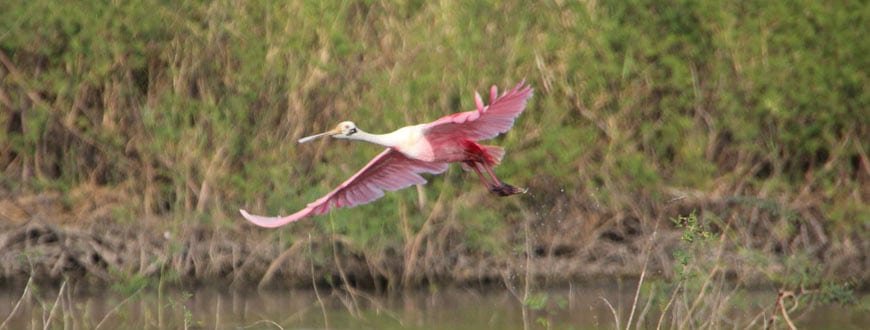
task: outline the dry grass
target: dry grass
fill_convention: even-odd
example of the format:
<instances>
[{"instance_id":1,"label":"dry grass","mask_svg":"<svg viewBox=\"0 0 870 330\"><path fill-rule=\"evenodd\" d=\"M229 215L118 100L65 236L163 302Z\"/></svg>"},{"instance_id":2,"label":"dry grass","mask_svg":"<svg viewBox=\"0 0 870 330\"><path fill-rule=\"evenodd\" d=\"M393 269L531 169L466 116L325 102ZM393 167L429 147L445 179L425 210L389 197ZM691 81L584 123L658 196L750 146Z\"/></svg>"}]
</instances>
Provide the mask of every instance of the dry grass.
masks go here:
<instances>
[{"instance_id":1,"label":"dry grass","mask_svg":"<svg viewBox=\"0 0 870 330\"><path fill-rule=\"evenodd\" d=\"M17 3L1 14L0 61L0 218L5 222L0 240L0 267L3 278L86 276L105 281L173 272L182 281L224 280L234 284L308 285L311 275L386 290L444 282L501 283L502 274L527 269L547 285L581 277L648 274L673 279L673 251L682 233L666 221L696 210L714 233L725 233L719 254L707 258L726 261L713 275L758 282L789 283L810 264L824 265L807 277L867 282L870 265L867 226L870 172L867 144L866 54L859 1L829 6L767 3L735 4L708 1L672 6L650 1L630 4L556 2L530 8L518 2L470 6L447 2L286 2L175 4L155 2L84 6L32 1ZM511 132L495 141L510 150L498 174L531 190L522 198L494 199L459 170L450 170L422 190L391 194L374 204L270 232L254 229L235 215L243 207L265 213L289 213L331 188L377 152L371 147L327 141L299 147L288 141L348 118L375 132L432 119L471 106L472 90L513 83L525 77L537 88L534 99ZM301 253L310 234L313 239L310 253Z\"/></svg>"}]
</instances>

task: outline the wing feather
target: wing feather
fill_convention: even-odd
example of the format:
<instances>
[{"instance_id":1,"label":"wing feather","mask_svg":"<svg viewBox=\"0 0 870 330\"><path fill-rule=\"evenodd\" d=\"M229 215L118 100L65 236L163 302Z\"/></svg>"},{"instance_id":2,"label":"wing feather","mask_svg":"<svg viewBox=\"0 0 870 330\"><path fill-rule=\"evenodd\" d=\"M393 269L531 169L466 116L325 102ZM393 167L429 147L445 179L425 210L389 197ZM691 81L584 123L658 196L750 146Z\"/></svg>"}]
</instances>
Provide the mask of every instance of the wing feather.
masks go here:
<instances>
[{"instance_id":1,"label":"wing feather","mask_svg":"<svg viewBox=\"0 0 870 330\"><path fill-rule=\"evenodd\" d=\"M448 115L430 123L426 127L427 136L435 139L452 137L461 134L467 138L477 140L484 140L492 138L507 131L512 127L515 120L524 110L528 100L533 95L533 89L523 81L510 90L499 96L496 85L490 89L490 105L484 106L479 94L475 93L475 103L477 110L462 112Z\"/></svg>"},{"instance_id":2,"label":"wing feather","mask_svg":"<svg viewBox=\"0 0 870 330\"><path fill-rule=\"evenodd\" d=\"M414 184L423 184L427 181L418 173L426 173L437 174L445 171L448 167L448 163L427 162L409 158L392 148L388 148L369 162L366 166L331 192L311 203L301 210L291 215L282 217L270 217L253 215L244 210L240 210L241 215L258 226L270 228L278 227L307 217L327 213L331 208L348 207L353 207L371 202L383 196L385 191L393 191L405 188Z\"/></svg>"}]
</instances>

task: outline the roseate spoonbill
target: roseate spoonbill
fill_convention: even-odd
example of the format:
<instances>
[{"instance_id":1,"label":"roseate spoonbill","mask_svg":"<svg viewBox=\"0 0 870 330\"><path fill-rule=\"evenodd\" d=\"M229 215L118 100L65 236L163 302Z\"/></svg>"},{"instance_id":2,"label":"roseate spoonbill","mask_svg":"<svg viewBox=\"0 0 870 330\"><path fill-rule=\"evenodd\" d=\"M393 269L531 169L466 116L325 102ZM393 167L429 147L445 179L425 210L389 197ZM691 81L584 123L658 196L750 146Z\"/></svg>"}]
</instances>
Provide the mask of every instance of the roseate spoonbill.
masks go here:
<instances>
[{"instance_id":1,"label":"roseate spoonbill","mask_svg":"<svg viewBox=\"0 0 870 330\"><path fill-rule=\"evenodd\" d=\"M492 86L490 90L490 104L485 106L479 93L475 93L476 110L451 114L429 123L404 127L387 134L373 134L362 131L351 121L340 122L333 130L299 139L298 143L305 143L320 137L329 136L335 138L364 141L388 147L349 179L327 194L294 214L283 217L268 217L253 215L244 210L239 211L247 220L259 226L273 228L311 216L324 214L332 208L351 207L371 202L383 196L385 191L392 191L427 182L419 173L438 174L444 172L450 163L460 163L463 169L476 172L482 182L492 193L502 196L525 193L528 189L521 189L500 181L496 176L492 168L500 163L505 151L499 146L481 145L477 141L489 139L509 130L518 116L522 113L528 100L532 95L532 88L523 81L510 90L498 95L497 86Z\"/></svg>"}]
</instances>

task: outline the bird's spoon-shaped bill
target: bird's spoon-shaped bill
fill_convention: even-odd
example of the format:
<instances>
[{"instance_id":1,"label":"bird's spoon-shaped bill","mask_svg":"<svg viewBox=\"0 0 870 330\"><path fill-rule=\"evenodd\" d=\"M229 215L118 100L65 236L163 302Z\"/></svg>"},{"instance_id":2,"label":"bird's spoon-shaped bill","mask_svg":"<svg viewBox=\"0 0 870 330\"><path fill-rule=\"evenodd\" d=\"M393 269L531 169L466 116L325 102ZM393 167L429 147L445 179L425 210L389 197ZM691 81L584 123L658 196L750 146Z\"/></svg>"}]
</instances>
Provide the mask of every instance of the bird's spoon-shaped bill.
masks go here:
<instances>
[{"instance_id":1,"label":"bird's spoon-shaped bill","mask_svg":"<svg viewBox=\"0 0 870 330\"><path fill-rule=\"evenodd\" d=\"M298 142L300 144L309 142L313 140L321 137L336 134L341 132L336 129L329 131L309 136L299 139Z\"/></svg>"}]
</instances>

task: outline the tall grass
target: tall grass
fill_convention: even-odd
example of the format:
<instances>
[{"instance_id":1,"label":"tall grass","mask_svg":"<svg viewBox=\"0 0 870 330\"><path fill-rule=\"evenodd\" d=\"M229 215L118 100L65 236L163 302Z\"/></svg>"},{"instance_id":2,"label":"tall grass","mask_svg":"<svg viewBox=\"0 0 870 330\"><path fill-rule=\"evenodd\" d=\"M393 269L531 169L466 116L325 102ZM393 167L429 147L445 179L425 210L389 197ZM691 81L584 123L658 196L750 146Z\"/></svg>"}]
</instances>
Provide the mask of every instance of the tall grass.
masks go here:
<instances>
[{"instance_id":1,"label":"tall grass","mask_svg":"<svg viewBox=\"0 0 870 330\"><path fill-rule=\"evenodd\" d=\"M551 1L532 6L522 2L323 1L62 3L40 0L0 4L0 184L14 194L61 193L65 206L98 205L77 214L87 226L100 220L154 227L178 236L190 225L253 232L235 213L241 207L272 214L292 212L331 189L378 152L377 147L326 140L310 145L296 146L295 139L347 119L372 132L387 131L472 107L472 91L526 79L537 89L534 98L511 132L495 142L507 146L507 160L497 169L506 181L531 188L529 197L495 200L457 168L431 181L421 198L413 189L390 194L373 205L334 212L332 222L322 217L268 234L283 247L307 240L308 232L327 239L336 235L349 238L347 248L375 264L397 251L419 254L405 259L423 263L440 249L457 248L473 255L505 254L526 214L541 224L557 218L560 222L535 228L564 242L581 228L588 239L621 238L634 229L648 235L656 222L681 213L679 208L706 206L721 217L733 216L723 206L743 213L733 226L746 227L745 253L787 254L809 246L828 259L862 242L870 212L866 188L870 174L868 154L868 44L860 28L868 17L860 0L826 4L811 2L632 1L615 3ZM436 280L434 273L396 271L383 263L373 272L417 282ZM668 200L682 200L677 206L660 207ZM759 239L751 230L772 234Z\"/></svg>"},{"instance_id":2,"label":"tall grass","mask_svg":"<svg viewBox=\"0 0 870 330\"><path fill-rule=\"evenodd\" d=\"M838 284L814 275L808 275L798 270L790 270L783 272L796 278L791 281L779 282L777 289L756 287L742 278L730 276L728 263L735 261L726 259L723 252L727 249L727 237L733 234L728 225L719 233L710 232L710 223L692 213L672 219L675 225L682 229L681 244L674 251L674 257L677 261L674 265L676 276L670 280L664 281L659 280L645 283L643 275L638 279L636 291L624 329L637 328L675 329L732 327L737 328L796 328L794 319L806 321L805 316L820 304L836 302L846 305L853 305L858 302L849 284ZM622 319L610 303L604 300L613 311L615 327L622 330L620 323ZM814 267L809 263L801 260L798 267ZM651 310L658 318L645 318ZM635 313L642 309L635 320ZM647 254L654 252L648 248Z\"/></svg>"}]
</instances>

